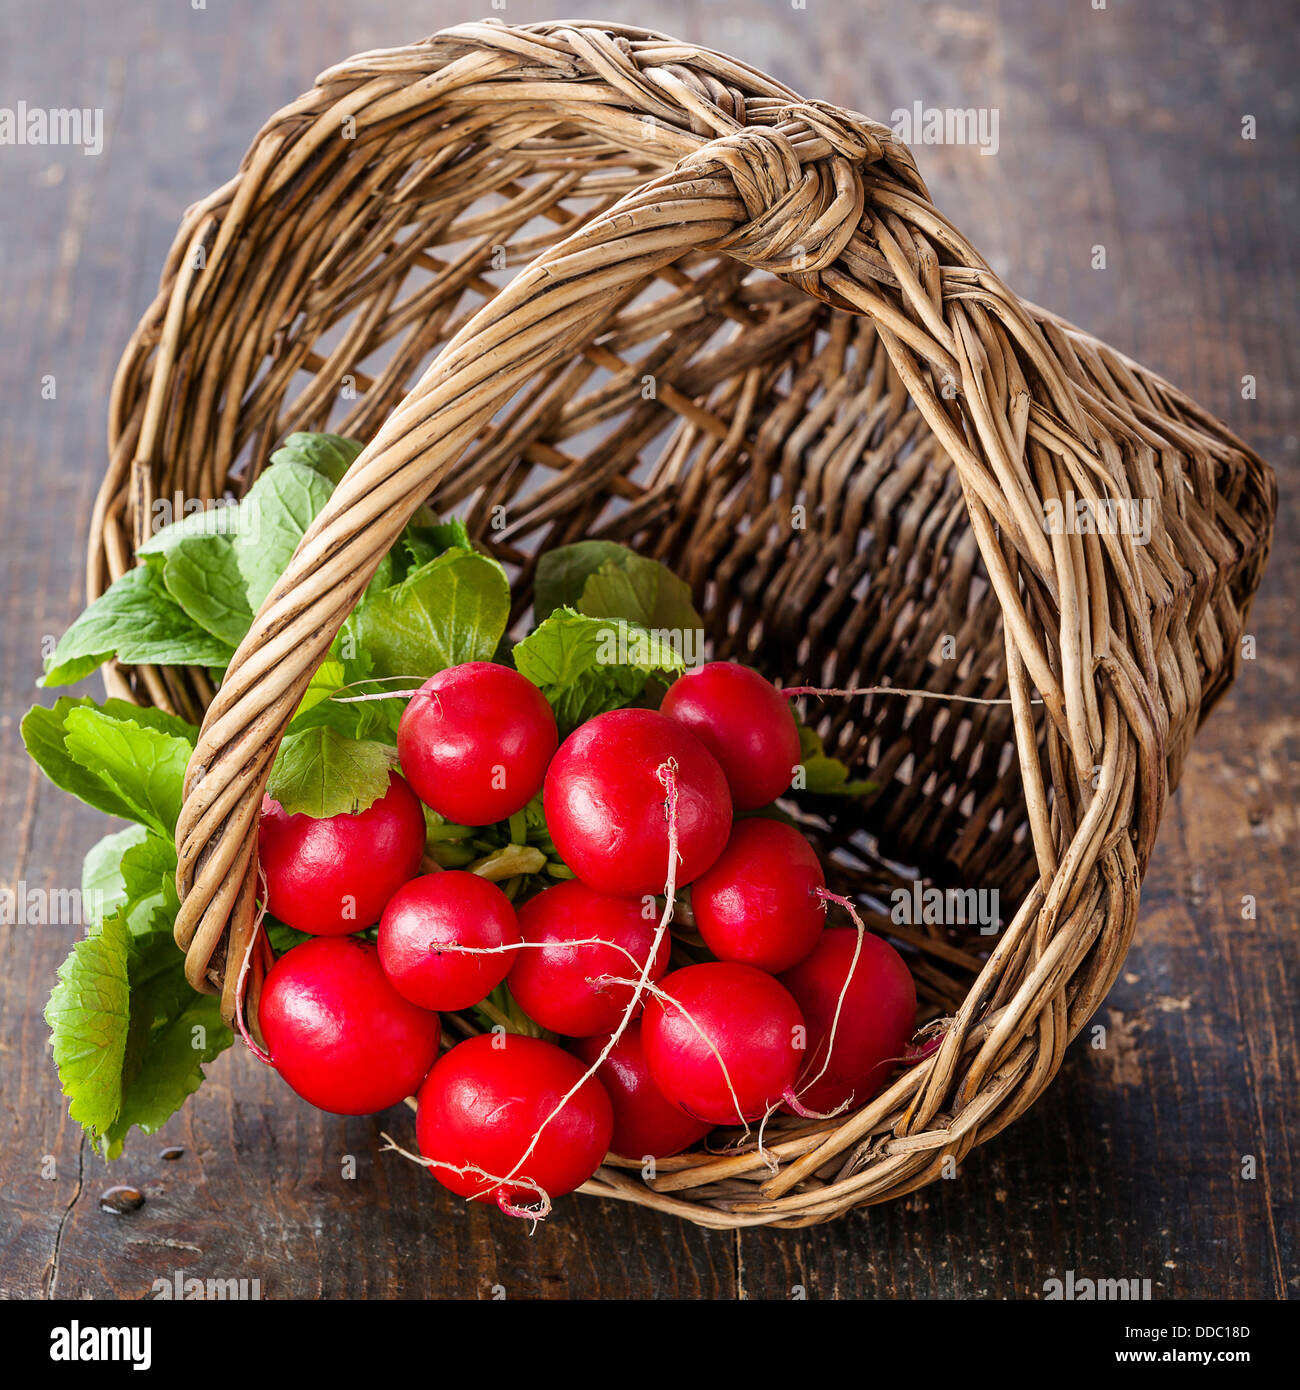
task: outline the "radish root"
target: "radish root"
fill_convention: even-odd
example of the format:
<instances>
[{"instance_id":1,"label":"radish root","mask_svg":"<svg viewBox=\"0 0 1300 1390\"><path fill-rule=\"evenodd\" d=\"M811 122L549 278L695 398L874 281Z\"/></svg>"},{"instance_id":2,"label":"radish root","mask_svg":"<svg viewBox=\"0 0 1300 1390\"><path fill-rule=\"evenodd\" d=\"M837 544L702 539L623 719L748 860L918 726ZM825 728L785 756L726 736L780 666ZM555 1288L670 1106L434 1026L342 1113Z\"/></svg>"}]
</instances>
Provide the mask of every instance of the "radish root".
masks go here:
<instances>
[{"instance_id":1,"label":"radish root","mask_svg":"<svg viewBox=\"0 0 1300 1390\"><path fill-rule=\"evenodd\" d=\"M568 948L586 946L604 946L617 951L627 957L634 970L640 970L643 964L629 949L615 942L602 938L587 938L568 941L523 941L516 943L505 943L492 947L481 947L455 943L439 943L429 948L432 955L437 955L446 952L471 955L496 955L525 949ZM588 979L589 984L609 978L601 976ZM635 983L631 981L614 981L610 979L611 983Z\"/></svg>"},{"instance_id":2,"label":"radish root","mask_svg":"<svg viewBox=\"0 0 1300 1390\"><path fill-rule=\"evenodd\" d=\"M940 701L992 706L1007 705L1013 703L1009 697L994 698L967 696L891 686L882 686L851 688L821 688L809 686L780 688L780 693L790 699L808 696L824 697L829 696L864 696L887 695L910 697ZM1030 704L1042 704L1041 698L1033 697Z\"/></svg>"},{"instance_id":3,"label":"radish root","mask_svg":"<svg viewBox=\"0 0 1300 1390\"><path fill-rule=\"evenodd\" d=\"M256 910L252 932L242 960L236 986L235 1020L241 1037L254 1056L265 1065L274 1066L271 1056L260 1047L252 1036L245 1021L244 1008L246 981L251 965L251 959L266 913L266 899L269 894L267 879L263 867L259 861L257 869L261 895L256 901Z\"/></svg>"},{"instance_id":4,"label":"radish root","mask_svg":"<svg viewBox=\"0 0 1300 1390\"><path fill-rule=\"evenodd\" d=\"M643 995L650 986L649 974L673 917L679 854L678 823L678 763L670 757L656 769L656 775L665 792L665 813L667 821L668 848L665 887L665 905L644 963L633 983L633 993L616 1028L611 1034L598 1056L540 1124L514 1168L505 1177L512 1180L535 1150L543 1131L585 1084L596 1075L599 1068L609 1056L632 1020Z\"/></svg>"},{"instance_id":5,"label":"radish root","mask_svg":"<svg viewBox=\"0 0 1300 1390\"><path fill-rule=\"evenodd\" d=\"M750 1133L750 1125L742 1113L740 1103L724 1060L717 1048L699 1023L684 1006L674 997L654 984L646 984L646 992L652 996L680 1011L706 1044L714 1056L722 1070L726 1084L745 1134ZM636 982L615 977L604 976L598 978L610 984L631 985Z\"/></svg>"},{"instance_id":6,"label":"radish root","mask_svg":"<svg viewBox=\"0 0 1300 1390\"><path fill-rule=\"evenodd\" d=\"M391 1151L422 1167L449 1171L459 1175L481 1177L488 1186L482 1195L486 1195L496 1188L496 1206L507 1215L532 1221L534 1231L538 1222L545 1219L553 1209L549 1194L535 1181L523 1176L510 1178L510 1185L535 1193L538 1199L536 1204L530 1208L512 1203L507 1193L507 1179L499 1178L472 1164L456 1165L442 1161L429 1159L401 1147L385 1132L381 1132L381 1153ZM470 1196L467 1201L479 1200L477 1196Z\"/></svg>"},{"instance_id":7,"label":"radish root","mask_svg":"<svg viewBox=\"0 0 1300 1390\"><path fill-rule=\"evenodd\" d=\"M814 890L824 904L834 903L844 908L853 920L857 933L853 956L838 997L822 1065L814 1076L801 1079L800 1093L807 1090L823 1076L828 1068L847 991L858 966L866 929L852 901L820 887ZM852 1104L852 1095L835 1109L825 1113L815 1112L802 1107L794 1097L787 1095L785 1101L800 1117L820 1119L831 1118L847 1109Z\"/></svg>"}]
</instances>

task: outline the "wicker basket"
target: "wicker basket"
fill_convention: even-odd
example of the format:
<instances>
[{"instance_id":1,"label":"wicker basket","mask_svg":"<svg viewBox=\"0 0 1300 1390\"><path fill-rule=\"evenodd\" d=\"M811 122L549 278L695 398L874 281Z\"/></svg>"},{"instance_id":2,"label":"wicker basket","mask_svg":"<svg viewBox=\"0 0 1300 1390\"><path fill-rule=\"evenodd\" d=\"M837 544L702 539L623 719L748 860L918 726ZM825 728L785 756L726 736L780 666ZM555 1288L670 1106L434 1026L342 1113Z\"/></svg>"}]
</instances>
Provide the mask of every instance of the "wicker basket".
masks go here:
<instances>
[{"instance_id":1,"label":"wicker basket","mask_svg":"<svg viewBox=\"0 0 1300 1390\"><path fill-rule=\"evenodd\" d=\"M200 670L115 669L111 692L203 719L178 832L182 909L176 930L192 983L235 1007L236 974L253 937L256 827L263 787L285 725L344 618L417 504L457 510L514 575L523 610L537 552L589 536L613 537L664 560L691 582L718 655L735 655L790 683L920 689L945 698L872 697L814 707L829 749L875 779L878 791L816 817L832 880L907 949L939 1047L855 1114L768 1131L770 1169L756 1150L666 1159L652 1183L613 1160L584 1188L722 1227L807 1224L923 1187L1015 1119L1042 1091L1119 971L1135 927L1140 881L1193 730L1236 673L1243 623L1269 547L1277 494L1268 466L1167 382L1009 291L931 202L909 152L884 125L796 94L736 60L647 31L573 22L510 27L487 21L346 61L266 124L232 180L186 213L153 303L123 356L110 407L111 466L93 515L88 582L92 598L133 563L157 498L209 499L243 491L287 431L329 428L369 441L259 614L218 692ZM914 882L998 891L1005 921L998 935L888 921L889 893ZM1044 526L1057 505L1147 504L1150 536ZM254 992L271 958L264 937L252 945Z\"/></svg>"}]
</instances>

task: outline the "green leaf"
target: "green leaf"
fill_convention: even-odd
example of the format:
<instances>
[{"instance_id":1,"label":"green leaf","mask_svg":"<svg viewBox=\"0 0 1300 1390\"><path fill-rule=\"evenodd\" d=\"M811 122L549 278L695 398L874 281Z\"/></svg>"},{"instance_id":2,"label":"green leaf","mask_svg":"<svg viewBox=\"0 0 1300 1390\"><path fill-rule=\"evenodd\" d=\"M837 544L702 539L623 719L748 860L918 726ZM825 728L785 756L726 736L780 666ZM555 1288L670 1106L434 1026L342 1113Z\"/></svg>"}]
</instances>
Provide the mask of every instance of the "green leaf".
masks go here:
<instances>
[{"instance_id":1,"label":"green leaf","mask_svg":"<svg viewBox=\"0 0 1300 1390\"><path fill-rule=\"evenodd\" d=\"M802 764L804 768L804 790L815 795L861 796L877 789L877 784L869 780L851 780L847 765L840 760L826 754L821 736L812 729L800 724L799 729Z\"/></svg>"},{"instance_id":2,"label":"green leaf","mask_svg":"<svg viewBox=\"0 0 1300 1390\"><path fill-rule=\"evenodd\" d=\"M268 784L268 792L290 814L303 813L318 819L342 813L357 814L387 792L395 760L393 750L384 743L352 739L327 726L319 726L287 737L280 747Z\"/></svg>"},{"instance_id":3,"label":"green leaf","mask_svg":"<svg viewBox=\"0 0 1300 1390\"><path fill-rule=\"evenodd\" d=\"M288 729L288 736L294 736L314 729L329 728L341 736L354 740L376 739L395 749L398 725L406 702L401 697L389 700L355 702L343 699L336 700L327 696L296 714ZM348 696L371 692L356 691L349 685Z\"/></svg>"},{"instance_id":4,"label":"green leaf","mask_svg":"<svg viewBox=\"0 0 1300 1390\"><path fill-rule=\"evenodd\" d=\"M376 593L393 585L402 577L394 557L396 546L382 557L374 574L365 589L363 597Z\"/></svg>"},{"instance_id":5,"label":"green leaf","mask_svg":"<svg viewBox=\"0 0 1300 1390\"><path fill-rule=\"evenodd\" d=\"M537 629L513 648L516 669L540 689L552 705L562 730L570 730L594 715L631 704L643 691L648 677L655 673L673 675L685 669L685 662L670 644L658 642L652 633L623 620L590 618L563 607L550 615Z\"/></svg>"},{"instance_id":6,"label":"green leaf","mask_svg":"<svg viewBox=\"0 0 1300 1390\"><path fill-rule=\"evenodd\" d=\"M163 571L163 582L168 592L191 618L206 631L234 648L242 641L253 619L232 541L223 536L183 538L167 550Z\"/></svg>"},{"instance_id":7,"label":"green leaf","mask_svg":"<svg viewBox=\"0 0 1300 1390\"><path fill-rule=\"evenodd\" d=\"M28 753L54 785L109 815L127 817L126 805L101 781L97 774L80 766L68 754L65 743L65 720L70 710L94 707L90 698L62 697L52 708L33 706L21 721L20 731Z\"/></svg>"},{"instance_id":8,"label":"green leaf","mask_svg":"<svg viewBox=\"0 0 1300 1390\"><path fill-rule=\"evenodd\" d=\"M312 939L310 934L302 932L283 923L267 918L264 924L273 951L277 957L298 945Z\"/></svg>"},{"instance_id":9,"label":"green leaf","mask_svg":"<svg viewBox=\"0 0 1300 1390\"><path fill-rule=\"evenodd\" d=\"M593 617L623 618L647 628L693 633L702 629L702 622L693 605L689 587L662 564L628 552L620 559L608 559L586 580L576 607L578 611Z\"/></svg>"},{"instance_id":10,"label":"green leaf","mask_svg":"<svg viewBox=\"0 0 1300 1390\"><path fill-rule=\"evenodd\" d=\"M175 884L177 857L174 841L151 832L139 843L128 848L123 855L120 868L127 896L126 905L128 924L134 936L141 936L158 929L157 914L164 913L166 928L169 932L180 904Z\"/></svg>"},{"instance_id":11,"label":"green leaf","mask_svg":"<svg viewBox=\"0 0 1300 1390\"><path fill-rule=\"evenodd\" d=\"M305 463L287 460L267 469L260 475L241 504L240 528L232 543L236 562L245 584L250 609L257 612L287 566L304 533L328 501L333 489L328 478Z\"/></svg>"},{"instance_id":12,"label":"green leaf","mask_svg":"<svg viewBox=\"0 0 1300 1390\"><path fill-rule=\"evenodd\" d=\"M353 739L377 739L395 747L398 727L405 703L401 698L381 701L354 701L347 698L334 699L335 695L348 697L372 692L361 688L363 684L372 681L373 663L368 653L358 647L353 633L350 644L341 636L330 650L332 654L316 673L288 728L288 733L295 734L311 728L327 726ZM340 659L337 652L353 648L353 655ZM382 683L375 683L378 691L385 689Z\"/></svg>"},{"instance_id":13,"label":"green leaf","mask_svg":"<svg viewBox=\"0 0 1300 1390\"><path fill-rule=\"evenodd\" d=\"M220 1020L220 1000L193 992L184 975L184 955L172 938L179 902L173 882L177 858L170 841L157 834L140 835L134 828L106 838L89 854L82 886L108 884L120 906L71 951L46 1008L56 1062L72 1118L85 1127L108 1158L118 1157L126 1134L134 1125L150 1133L156 1131L204 1080L202 1066L232 1042L232 1034ZM120 862L111 862L120 848Z\"/></svg>"},{"instance_id":14,"label":"green leaf","mask_svg":"<svg viewBox=\"0 0 1300 1390\"><path fill-rule=\"evenodd\" d=\"M92 923L97 924L127 905L129 895L122 871L122 857L127 850L147 839L150 833L147 828L139 825L130 825L126 829L106 835L89 850L83 860L81 883L83 909Z\"/></svg>"},{"instance_id":15,"label":"green leaf","mask_svg":"<svg viewBox=\"0 0 1300 1390\"><path fill-rule=\"evenodd\" d=\"M184 976L184 957L165 922L145 939L136 939L129 960L129 1017L121 1063L119 1112L103 1131L100 1147L108 1159L119 1157L126 1135L133 1126L154 1134L204 1081L203 1067L233 1042L233 1035L220 1018L220 999L196 993Z\"/></svg>"},{"instance_id":16,"label":"green leaf","mask_svg":"<svg viewBox=\"0 0 1300 1390\"><path fill-rule=\"evenodd\" d=\"M426 524L412 522L399 539L398 548L403 554L408 563L407 568L421 567L450 549L472 550L473 546L464 523L460 518L451 518L445 522Z\"/></svg>"},{"instance_id":17,"label":"green leaf","mask_svg":"<svg viewBox=\"0 0 1300 1390\"><path fill-rule=\"evenodd\" d=\"M365 598L353 616L350 629L373 660L375 677L405 676L417 681L464 662L491 659L504 632L509 614L509 584L499 563L477 552L453 548L412 572L401 583Z\"/></svg>"},{"instance_id":18,"label":"green leaf","mask_svg":"<svg viewBox=\"0 0 1300 1390\"><path fill-rule=\"evenodd\" d=\"M118 720L99 710L85 707L68 710L65 721L67 754L86 771L95 773L124 810L118 812L155 830L167 838L173 834L180 809L185 771L192 749L187 740L129 720Z\"/></svg>"},{"instance_id":19,"label":"green leaf","mask_svg":"<svg viewBox=\"0 0 1300 1390\"><path fill-rule=\"evenodd\" d=\"M121 862L121 870L130 901L136 901L145 893L154 889L160 881L170 881L174 879L178 863L174 840L151 832L125 850Z\"/></svg>"},{"instance_id":20,"label":"green leaf","mask_svg":"<svg viewBox=\"0 0 1300 1390\"><path fill-rule=\"evenodd\" d=\"M270 464L276 466L286 463L298 463L313 469L333 485L338 484L351 464L363 449L363 445L355 440L333 434L296 432L289 435L282 446L271 455Z\"/></svg>"},{"instance_id":21,"label":"green leaf","mask_svg":"<svg viewBox=\"0 0 1300 1390\"><path fill-rule=\"evenodd\" d=\"M52 1031L53 1055L64 1094L69 1098L71 1118L93 1133L103 1133L117 1117L122 1103L121 1071L129 1019L129 994L128 957L130 936L124 916L119 912L107 917L102 925L80 940L58 970L58 981L45 1008L45 1018Z\"/></svg>"},{"instance_id":22,"label":"green leaf","mask_svg":"<svg viewBox=\"0 0 1300 1390\"><path fill-rule=\"evenodd\" d=\"M61 697L52 708L33 706L24 717L20 729L29 754L55 785L107 814L135 820L129 805L96 770L85 767L71 756L66 746L67 718L75 710L96 710L106 718L123 721L184 740L192 750L198 729L179 718L153 709L139 708L124 701L111 699L98 706L87 697Z\"/></svg>"},{"instance_id":23,"label":"green leaf","mask_svg":"<svg viewBox=\"0 0 1300 1390\"><path fill-rule=\"evenodd\" d=\"M314 673L295 714L295 720L328 698L346 682L345 664L340 660L327 658Z\"/></svg>"},{"instance_id":24,"label":"green leaf","mask_svg":"<svg viewBox=\"0 0 1300 1390\"><path fill-rule=\"evenodd\" d=\"M361 702L350 706L356 713L354 737L358 739L374 739L384 743L395 750L401 717L407 701L399 698L390 700ZM350 708L335 703L334 708Z\"/></svg>"},{"instance_id":25,"label":"green leaf","mask_svg":"<svg viewBox=\"0 0 1300 1390\"><path fill-rule=\"evenodd\" d=\"M685 660L669 642L659 641L653 633L636 624L618 619L592 618L565 608L556 611L513 649L517 670L538 685L569 685L598 667L636 670L644 675L658 672L674 676L685 669Z\"/></svg>"},{"instance_id":26,"label":"green leaf","mask_svg":"<svg viewBox=\"0 0 1300 1390\"><path fill-rule=\"evenodd\" d=\"M543 692L551 704L562 736L566 736L583 723L599 714L631 705L641 696L646 684L645 676L630 669L617 667L597 670L572 685L546 688Z\"/></svg>"},{"instance_id":27,"label":"green leaf","mask_svg":"<svg viewBox=\"0 0 1300 1390\"><path fill-rule=\"evenodd\" d=\"M400 583L414 570L422 567L451 549L470 550L474 549L463 520L453 517L441 523L427 507L421 507L385 557L367 589L367 595Z\"/></svg>"},{"instance_id":28,"label":"green leaf","mask_svg":"<svg viewBox=\"0 0 1300 1390\"><path fill-rule=\"evenodd\" d=\"M589 540L547 551L539 558L534 583L534 611L536 620L540 625L556 608L567 607L576 610L588 578L608 562L618 563L626 557L636 554L625 547L609 541Z\"/></svg>"},{"instance_id":29,"label":"green leaf","mask_svg":"<svg viewBox=\"0 0 1300 1390\"><path fill-rule=\"evenodd\" d=\"M635 551L613 542L592 540L554 549L540 556L534 586L534 611L539 624L558 607L568 607L589 617L622 618L648 628L670 629L682 632L701 628L701 620L693 605L689 587L661 563L638 555Z\"/></svg>"},{"instance_id":30,"label":"green leaf","mask_svg":"<svg viewBox=\"0 0 1300 1390\"><path fill-rule=\"evenodd\" d=\"M240 504L236 501L222 500L201 510L191 512L180 520L156 530L137 550L137 555L143 557L166 555L174 545L186 540L207 537L230 538L237 534L240 520Z\"/></svg>"},{"instance_id":31,"label":"green leaf","mask_svg":"<svg viewBox=\"0 0 1300 1390\"><path fill-rule=\"evenodd\" d=\"M197 725L192 724L180 717L148 706L138 706L121 699L111 698L96 706L93 701L81 700L78 704L97 708L99 712L111 719L131 722L141 727L152 729L187 741L192 748L196 744L199 730Z\"/></svg>"},{"instance_id":32,"label":"green leaf","mask_svg":"<svg viewBox=\"0 0 1300 1390\"><path fill-rule=\"evenodd\" d=\"M225 668L234 648L200 627L167 591L155 565L143 565L129 570L75 620L45 663L45 673L40 683L46 687L74 684L115 654L124 664L191 665Z\"/></svg>"}]
</instances>

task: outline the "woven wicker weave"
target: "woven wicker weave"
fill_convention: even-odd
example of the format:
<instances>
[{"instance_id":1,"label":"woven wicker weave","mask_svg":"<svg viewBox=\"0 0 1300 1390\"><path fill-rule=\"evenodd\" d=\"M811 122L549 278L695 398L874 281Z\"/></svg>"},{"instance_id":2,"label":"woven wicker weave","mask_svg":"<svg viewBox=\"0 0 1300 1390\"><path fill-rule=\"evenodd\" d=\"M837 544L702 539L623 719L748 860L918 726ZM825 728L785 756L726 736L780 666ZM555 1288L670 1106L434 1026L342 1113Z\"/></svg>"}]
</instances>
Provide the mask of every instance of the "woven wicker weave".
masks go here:
<instances>
[{"instance_id":1,"label":"woven wicker weave","mask_svg":"<svg viewBox=\"0 0 1300 1390\"><path fill-rule=\"evenodd\" d=\"M375 567L419 502L464 512L476 537L509 566L524 610L537 552L587 536L613 537L666 561L691 582L718 655L736 655L790 684L896 686L991 703L877 696L806 708L833 750L880 789L815 821L832 880L909 949L927 1019L943 1018L941 1046L856 1114L769 1131L770 1170L754 1150L666 1159L652 1184L611 1161L584 1190L636 1201L713 1226L810 1223L919 1188L1012 1121L1040 1094L1117 974L1135 928L1141 875L1194 728L1236 673L1243 624L1270 542L1276 487L1264 463L1159 377L1010 292L931 202L909 152L885 126L794 93L736 60L646 31L573 22L514 27L481 22L338 65L263 128L234 179L186 213L155 299L122 359L110 408L111 467L96 506L88 561L91 597L132 564L157 499L239 495L287 431L328 428L369 441L260 612L218 692L201 671L113 670L111 692L203 719L178 832L181 942L194 986L223 992L227 1018L254 924L256 824L264 785L286 720ZM939 886L998 889L1006 921L998 934L886 923L889 890L920 877ZM1150 504L1150 535L1048 533L1047 508L1072 498ZM255 993L271 957L257 941L249 984Z\"/></svg>"}]
</instances>

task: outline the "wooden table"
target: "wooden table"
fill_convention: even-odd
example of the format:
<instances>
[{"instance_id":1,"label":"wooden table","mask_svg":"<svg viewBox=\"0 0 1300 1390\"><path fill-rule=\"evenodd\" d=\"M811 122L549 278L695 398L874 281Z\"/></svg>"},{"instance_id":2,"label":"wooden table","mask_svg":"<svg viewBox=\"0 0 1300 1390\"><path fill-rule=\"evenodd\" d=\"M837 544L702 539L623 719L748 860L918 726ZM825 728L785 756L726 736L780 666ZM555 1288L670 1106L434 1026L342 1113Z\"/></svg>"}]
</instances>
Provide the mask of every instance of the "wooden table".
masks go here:
<instances>
[{"instance_id":1,"label":"wooden table","mask_svg":"<svg viewBox=\"0 0 1300 1390\"><path fill-rule=\"evenodd\" d=\"M1276 1298L1297 1292L1294 1107L1298 1058L1295 1004L1296 707L1297 366L1295 14L1286 0L1150 0L1150 4L878 3L873 0L733 0L730 4L554 0L561 11L638 22L737 53L802 90L888 119L914 102L998 111L997 155L950 145L916 150L936 198L1012 285L1164 373L1228 422L1280 470L1278 544L1251 622L1258 653L1197 741L1146 881L1138 942L1100 1015L1109 1043L1099 1051L1081 1034L1049 1094L1023 1120L970 1157L960 1175L906 1200L806 1232L709 1233L621 1205L568 1199L538 1233L452 1199L404 1161L376 1155L379 1128L410 1134L405 1111L377 1119L331 1119L299 1104L241 1048L222 1056L200 1096L157 1137L136 1137L111 1173L67 1119L49 1059L41 1007L75 927L1 927L0 1296L138 1297L174 1274L259 1279L263 1297L590 1297L833 1298L1040 1296L1050 1276L1149 1277L1156 1295ZM4 614L0 635L0 872L11 885L72 886L100 821L41 781L17 743L44 642L79 610L88 514L104 461L104 421L112 367L153 286L182 209L228 177L261 121L337 58L487 12L482 1L208 0L205 10L175 3L2 0L0 104L103 107L108 146L98 159L64 148L0 148L0 381L3 391ZM113 1181L137 1184L148 1200L131 1216L103 1212L97 1198ZM508 21L544 19L553 4L509 0Z\"/></svg>"}]
</instances>

